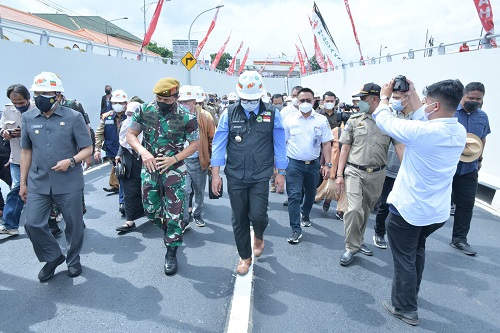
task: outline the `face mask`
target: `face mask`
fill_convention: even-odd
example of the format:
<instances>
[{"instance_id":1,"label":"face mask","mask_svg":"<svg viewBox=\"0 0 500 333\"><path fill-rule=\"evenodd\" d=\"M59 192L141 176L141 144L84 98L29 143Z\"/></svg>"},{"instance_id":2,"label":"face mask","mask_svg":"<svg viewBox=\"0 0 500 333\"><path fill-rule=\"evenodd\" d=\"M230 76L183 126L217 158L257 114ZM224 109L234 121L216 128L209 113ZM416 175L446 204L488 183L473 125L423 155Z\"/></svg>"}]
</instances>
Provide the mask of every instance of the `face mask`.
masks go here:
<instances>
[{"instance_id":1,"label":"face mask","mask_svg":"<svg viewBox=\"0 0 500 333\"><path fill-rule=\"evenodd\" d=\"M259 106L259 103L255 104L252 104L246 101L244 103L242 100L241 105L246 111L251 112L255 111Z\"/></svg>"},{"instance_id":2,"label":"face mask","mask_svg":"<svg viewBox=\"0 0 500 333\"><path fill-rule=\"evenodd\" d=\"M432 111L428 113L425 110L430 106L434 104L436 104L436 101L435 103L429 104L430 105L425 104L420 108L423 109L423 115L426 120L428 120L429 116L437 110Z\"/></svg>"},{"instance_id":3,"label":"face mask","mask_svg":"<svg viewBox=\"0 0 500 333\"><path fill-rule=\"evenodd\" d=\"M299 110L303 113L307 113L311 111L313 106L311 103L301 103L299 106Z\"/></svg>"},{"instance_id":4,"label":"face mask","mask_svg":"<svg viewBox=\"0 0 500 333\"><path fill-rule=\"evenodd\" d=\"M213 98L209 98L209 101L212 103L216 102L215 101L215 99Z\"/></svg>"},{"instance_id":5,"label":"face mask","mask_svg":"<svg viewBox=\"0 0 500 333\"><path fill-rule=\"evenodd\" d=\"M115 112L119 113L124 111L125 106L124 106L120 104L112 104L112 107Z\"/></svg>"},{"instance_id":6,"label":"face mask","mask_svg":"<svg viewBox=\"0 0 500 333\"><path fill-rule=\"evenodd\" d=\"M292 97L292 103L296 108L298 105L298 100L295 96L293 99Z\"/></svg>"},{"instance_id":7,"label":"face mask","mask_svg":"<svg viewBox=\"0 0 500 333\"><path fill-rule=\"evenodd\" d=\"M187 110L191 112L192 111L191 104L184 103L180 103L180 106Z\"/></svg>"},{"instance_id":8,"label":"face mask","mask_svg":"<svg viewBox=\"0 0 500 333\"><path fill-rule=\"evenodd\" d=\"M229 105L234 104L236 102L234 101L229 101L229 103L228 101Z\"/></svg>"},{"instance_id":9,"label":"face mask","mask_svg":"<svg viewBox=\"0 0 500 333\"><path fill-rule=\"evenodd\" d=\"M280 111L283 109L283 105L279 104L277 105L273 105L274 107Z\"/></svg>"},{"instance_id":10,"label":"face mask","mask_svg":"<svg viewBox=\"0 0 500 333\"><path fill-rule=\"evenodd\" d=\"M28 110L28 109L30 105L29 103L26 105L21 107L17 107L16 105L16 109L22 113Z\"/></svg>"},{"instance_id":11,"label":"face mask","mask_svg":"<svg viewBox=\"0 0 500 333\"><path fill-rule=\"evenodd\" d=\"M112 91L109 89L105 89L105 94L107 95L111 94Z\"/></svg>"},{"instance_id":12,"label":"face mask","mask_svg":"<svg viewBox=\"0 0 500 333\"><path fill-rule=\"evenodd\" d=\"M463 104L463 108L468 112L470 113L475 111L480 107L480 103L479 102L475 102L469 101Z\"/></svg>"},{"instance_id":13,"label":"face mask","mask_svg":"<svg viewBox=\"0 0 500 333\"><path fill-rule=\"evenodd\" d=\"M403 110L406 105L403 106L403 101L404 101L408 98L405 98L401 100L392 100L392 109L399 112Z\"/></svg>"},{"instance_id":14,"label":"face mask","mask_svg":"<svg viewBox=\"0 0 500 333\"><path fill-rule=\"evenodd\" d=\"M222 99L221 104L225 105L229 103L228 102L227 100L223 100Z\"/></svg>"},{"instance_id":15,"label":"face mask","mask_svg":"<svg viewBox=\"0 0 500 333\"><path fill-rule=\"evenodd\" d=\"M167 113L171 111L173 107L174 103L170 104L168 104L164 102L156 102L159 109L162 113Z\"/></svg>"},{"instance_id":16,"label":"face mask","mask_svg":"<svg viewBox=\"0 0 500 333\"><path fill-rule=\"evenodd\" d=\"M359 101L358 103L359 111L362 113L368 113L369 111L369 104L367 102L363 101Z\"/></svg>"},{"instance_id":17,"label":"face mask","mask_svg":"<svg viewBox=\"0 0 500 333\"><path fill-rule=\"evenodd\" d=\"M327 110L333 110L335 106L335 103L327 102L329 103L325 103L324 106L324 108Z\"/></svg>"},{"instance_id":18,"label":"face mask","mask_svg":"<svg viewBox=\"0 0 500 333\"><path fill-rule=\"evenodd\" d=\"M35 100L35 104L36 106L40 111L45 113L50 111L54 106L56 102L55 96L49 96L39 95L34 98Z\"/></svg>"}]
</instances>

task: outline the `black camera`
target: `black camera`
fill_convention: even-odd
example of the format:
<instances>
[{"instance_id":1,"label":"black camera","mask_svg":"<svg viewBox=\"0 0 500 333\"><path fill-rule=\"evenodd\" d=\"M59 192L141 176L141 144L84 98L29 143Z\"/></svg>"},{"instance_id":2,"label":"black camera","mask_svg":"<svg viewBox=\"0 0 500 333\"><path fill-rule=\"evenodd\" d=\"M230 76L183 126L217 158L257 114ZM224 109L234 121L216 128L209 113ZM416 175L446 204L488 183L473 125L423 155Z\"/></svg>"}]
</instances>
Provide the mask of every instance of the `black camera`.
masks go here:
<instances>
[{"instance_id":1,"label":"black camera","mask_svg":"<svg viewBox=\"0 0 500 333\"><path fill-rule=\"evenodd\" d=\"M345 110L343 111L351 111L355 112L359 111L359 107L354 105L346 104L344 104L342 108Z\"/></svg>"},{"instance_id":2,"label":"black camera","mask_svg":"<svg viewBox=\"0 0 500 333\"><path fill-rule=\"evenodd\" d=\"M407 81L405 76L399 75L397 76L396 76L394 80L393 91L398 91L405 92L409 90L409 85Z\"/></svg>"}]
</instances>

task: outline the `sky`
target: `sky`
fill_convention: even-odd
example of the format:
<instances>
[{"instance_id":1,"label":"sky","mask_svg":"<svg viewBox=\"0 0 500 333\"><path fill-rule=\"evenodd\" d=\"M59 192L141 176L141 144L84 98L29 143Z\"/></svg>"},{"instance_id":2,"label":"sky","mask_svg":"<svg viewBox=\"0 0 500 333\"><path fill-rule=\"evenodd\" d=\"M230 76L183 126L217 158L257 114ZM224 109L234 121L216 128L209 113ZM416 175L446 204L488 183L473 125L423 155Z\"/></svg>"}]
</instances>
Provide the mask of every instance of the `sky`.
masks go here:
<instances>
[{"instance_id":1,"label":"sky","mask_svg":"<svg viewBox=\"0 0 500 333\"><path fill-rule=\"evenodd\" d=\"M208 60L210 53L217 53L231 32L231 38L225 50L233 56L242 40L245 44L238 58L242 58L247 47L250 47L249 60L264 60L269 56L270 60L286 59L292 61L296 55L295 43L301 48L298 36L299 34L310 58L314 55L313 36L307 16L312 13L313 1L305 0L255 0L251 1L237 0L173 0L165 2L153 39L160 45L172 48L172 39L187 39L189 27L197 15L205 10L222 4L216 25L201 54ZM481 26L473 0L350 0L349 2L364 57L378 57L382 47L382 55L404 52L410 49L420 49L424 47L427 33L434 38L434 45L451 43L480 37ZM122 17L129 17L113 23L141 38L144 34L144 15L142 9L145 1L146 5L146 20L148 26L157 2L138 0L2 0L3 5L34 13L56 13L55 9L42 3L51 3L63 8L68 15L97 15L109 20ZM317 4L338 48L344 62L359 60L360 56L343 0L316 0ZM203 40L215 13L215 9L201 15L194 23L191 32L191 39ZM500 16L500 0L490 0L494 15Z\"/></svg>"}]
</instances>

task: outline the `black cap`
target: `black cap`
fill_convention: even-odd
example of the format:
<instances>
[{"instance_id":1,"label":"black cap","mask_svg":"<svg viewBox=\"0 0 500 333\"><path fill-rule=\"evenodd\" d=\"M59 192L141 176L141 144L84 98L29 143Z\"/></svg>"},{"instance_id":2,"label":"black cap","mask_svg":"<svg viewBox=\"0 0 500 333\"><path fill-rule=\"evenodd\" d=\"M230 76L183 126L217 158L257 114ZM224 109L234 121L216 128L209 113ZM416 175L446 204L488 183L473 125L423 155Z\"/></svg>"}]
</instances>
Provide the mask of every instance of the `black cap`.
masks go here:
<instances>
[{"instance_id":1,"label":"black cap","mask_svg":"<svg viewBox=\"0 0 500 333\"><path fill-rule=\"evenodd\" d=\"M359 97L371 95L380 97L380 93L381 87L378 85L372 82L364 85L361 89L358 94L351 96L354 97Z\"/></svg>"}]
</instances>

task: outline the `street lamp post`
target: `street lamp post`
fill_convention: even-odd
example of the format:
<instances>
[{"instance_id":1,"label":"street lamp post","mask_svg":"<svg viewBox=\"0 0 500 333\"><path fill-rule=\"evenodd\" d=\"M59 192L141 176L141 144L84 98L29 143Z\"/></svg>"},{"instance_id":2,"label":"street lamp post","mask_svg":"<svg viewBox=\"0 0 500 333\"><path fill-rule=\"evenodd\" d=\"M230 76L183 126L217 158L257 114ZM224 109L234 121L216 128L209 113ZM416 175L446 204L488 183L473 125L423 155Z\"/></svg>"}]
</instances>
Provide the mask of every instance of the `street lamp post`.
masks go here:
<instances>
[{"instance_id":1,"label":"street lamp post","mask_svg":"<svg viewBox=\"0 0 500 333\"><path fill-rule=\"evenodd\" d=\"M386 49L388 47L386 46L380 45L379 55L379 59L378 63L380 64L381 60L381 55L382 49Z\"/></svg>"},{"instance_id":2,"label":"street lamp post","mask_svg":"<svg viewBox=\"0 0 500 333\"><path fill-rule=\"evenodd\" d=\"M141 7L141 11L143 11L143 15L144 33L144 37L142 38L145 38L147 32L146 25L146 12L150 7L153 4L158 3L158 1L151 2L146 4L146 0L143 0L144 4L142 8ZM165 0L168 1L172 1L170 0ZM146 6L148 6L147 10L146 7Z\"/></svg>"},{"instance_id":3,"label":"street lamp post","mask_svg":"<svg viewBox=\"0 0 500 333\"><path fill-rule=\"evenodd\" d=\"M127 17L122 17L124 18L119 18L107 21L106 20L105 27L107 41L108 51L108 56L110 56L110 52L109 37L107 28L108 24L108 23L119 20L124 20L129 18Z\"/></svg>"},{"instance_id":4,"label":"street lamp post","mask_svg":"<svg viewBox=\"0 0 500 333\"><path fill-rule=\"evenodd\" d=\"M188 51L191 52L191 37L190 39L191 31L192 27L194 23L197 19L198 17L207 12L212 10L217 9L224 7L224 5L220 5L206 10L197 15L191 24L188 33ZM188 85L191 85L191 71L188 70ZM196 59L195 59L196 61L198 60Z\"/></svg>"}]
</instances>

